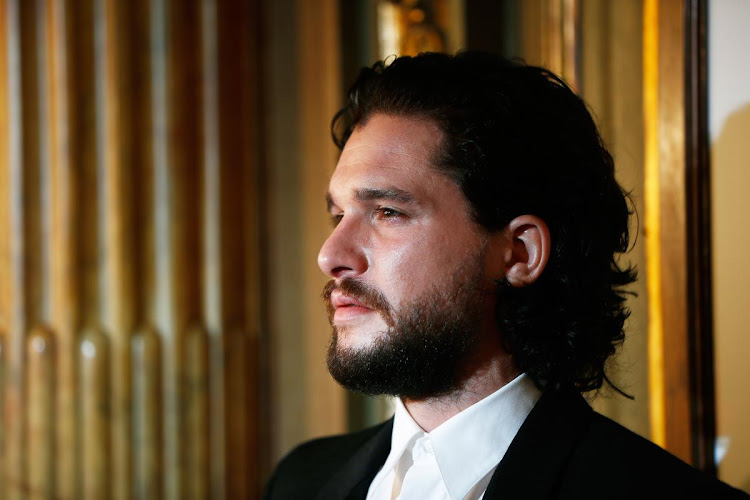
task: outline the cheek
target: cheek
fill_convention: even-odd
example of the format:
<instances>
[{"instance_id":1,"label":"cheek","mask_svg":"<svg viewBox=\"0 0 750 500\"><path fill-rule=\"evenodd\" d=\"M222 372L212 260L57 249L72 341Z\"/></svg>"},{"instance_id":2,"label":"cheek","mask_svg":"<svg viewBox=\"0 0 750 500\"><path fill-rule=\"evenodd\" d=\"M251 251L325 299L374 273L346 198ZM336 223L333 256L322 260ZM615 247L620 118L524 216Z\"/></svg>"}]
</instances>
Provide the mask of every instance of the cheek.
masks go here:
<instances>
[{"instance_id":1,"label":"cheek","mask_svg":"<svg viewBox=\"0 0 750 500\"><path fill-rule=\"evenodd\" d=\"M382 252L375 262L375 273L383 291L393 306L397 305L403 298L413 294L416 288L415 281L420 281L424 273L423 263L419 257L420 253L415 245L405 245Z\"/></svg>"},{"instance_id":2,"label":"cheek","mask_svg":"<svg viewBox=\"0 0 750 500\"><path fill-rule=\"evenodd\" d=\"M478 243L469 235L464 239L454 236L449 237L444 233L438 234L421 234L381 252L375 252L374 255L379 254L380 258L375 257L376 272L383 287L382 291L394 305L406 298L420 295L426 290L452 279L457 269L476 253Z\"/></svg>"}]
</instances>

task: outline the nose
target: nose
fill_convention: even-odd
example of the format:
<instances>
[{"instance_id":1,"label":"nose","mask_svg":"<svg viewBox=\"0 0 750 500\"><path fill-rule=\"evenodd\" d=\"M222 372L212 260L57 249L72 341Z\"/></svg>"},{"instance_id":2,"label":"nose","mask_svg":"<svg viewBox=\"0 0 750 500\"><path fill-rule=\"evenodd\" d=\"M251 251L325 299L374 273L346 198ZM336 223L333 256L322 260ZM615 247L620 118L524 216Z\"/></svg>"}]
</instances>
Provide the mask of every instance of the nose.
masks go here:
<instances>
[{"instance_id":1,"label":"nose","mask_svg":"<svg viewBox=\"0 0 750 500\"><path fill-rule=\"evenodd\" d=\"M348 221L344 217L321 247L318 257L318 265L325 274L335 279L361 275L367 270L368 264L365 252L356 228L355 220Z\"/></svg>"}]
</instances>

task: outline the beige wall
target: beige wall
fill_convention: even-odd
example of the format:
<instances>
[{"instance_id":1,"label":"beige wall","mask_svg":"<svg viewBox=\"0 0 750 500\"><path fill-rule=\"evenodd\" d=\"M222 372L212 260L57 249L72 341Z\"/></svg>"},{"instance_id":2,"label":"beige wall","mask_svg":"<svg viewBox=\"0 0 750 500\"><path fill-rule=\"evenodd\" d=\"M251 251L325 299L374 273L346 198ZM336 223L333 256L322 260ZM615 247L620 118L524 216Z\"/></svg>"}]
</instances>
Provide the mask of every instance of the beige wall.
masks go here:
<instances>
[{"instance_id":1,"label":"beige wall","mask_svg":"<svg viewBox=\"0 0 750 500\"><path fill-rule=\"evenodd\" d=\"M266 85L268 209L267 214L269 263L267 293L270 352L270 405L268 418L271 426L271 465L275 465L280 458L294 446L311 438L346 431L345 392L329 377L325 363L325 351L331 335L323 304L319 297L326 280L316 264L317 253L330 230L324 199L329 178L336 163L338 153L330 138L329 127L331 117L340 106L339 46L337 24L337 3L333 0L310 2L302 0L279 0L266 3L267 54Z\"/></svg>"},{"instance_id":2,"label":"beige wall","mask_svg":"<svg viewBox=\"0 0 750 500\"><path fill-rule=\"evenodd\" d=\"M593 112L601 133L615 160L617 178L625 190L629 192L636 212L631 223L631 250L622 260L637 266L638 280L630 289L638 295L627 298L632 313L626 325L626 339L618 354L609 365L610 378L623 390L634 397L633 401L623 398L612 391L604 390L594 402L595 409L645 437L649 438L647 324L647 304L645 238L644 149L642 71L642 11L640 3L610 2L606 0L587 0L582 2L581 23L581 95Z\"/></svg>"},{"instance_id":3,"label":"beige wall","mask_svg":"<svg viewBox=\"0 0 750 500\"><path fill-rule=\"evenodd\" d=\"M747 386L750 381L750 260L747 255L750 244L750 225L747 218L750 213L750 86L750 58L746 49L750 46L750 32L746 29L750 18L750 2L743 0L714 0L710 5L709 49L710 121L711 147L714 303L715 349L717 402L717 432L721 451L726 446L726 453L719 465L719 475L721 479L750 492L750 391Z\"/></svg>"}]
</instances>

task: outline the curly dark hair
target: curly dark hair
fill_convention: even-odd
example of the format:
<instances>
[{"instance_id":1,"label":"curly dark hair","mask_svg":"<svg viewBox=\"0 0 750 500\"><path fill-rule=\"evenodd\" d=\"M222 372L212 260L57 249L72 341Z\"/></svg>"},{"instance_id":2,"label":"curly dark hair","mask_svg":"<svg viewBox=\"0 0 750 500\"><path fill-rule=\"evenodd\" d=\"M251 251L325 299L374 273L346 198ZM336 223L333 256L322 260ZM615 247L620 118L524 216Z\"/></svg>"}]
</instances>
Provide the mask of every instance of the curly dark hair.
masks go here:
<instances>
[{"instance_id":1,"label":"curly dark hair","mask_svg":"<svg viewBox=\"0 0 750 500\"><path fill-rule=\"evenodd\" d=\"M540 388L573 389L583 392L600 388L607 379L603 365L624 339L623 325L630 312L625 306L625 286L635 281L635 269L619 265L615 255L629 250L627 195L615 180L613 161L584 102L560 78L548 70L487 53L468 51L453 55L426 53L413 57L401 57L363 69L349 91L346 104L335 116L331 124L334 141L342 150L354 128L376 113L432 119L443 131L444 141L434 161L436 167L458 183L472 207L474 220L488 231L500 230L518 215L532 214L544 219L550 231L553 246L546 269L534 284L520 288L498 281L498 320L505 343L521 370L526 372Z\"/></svg>"}]
</instances>

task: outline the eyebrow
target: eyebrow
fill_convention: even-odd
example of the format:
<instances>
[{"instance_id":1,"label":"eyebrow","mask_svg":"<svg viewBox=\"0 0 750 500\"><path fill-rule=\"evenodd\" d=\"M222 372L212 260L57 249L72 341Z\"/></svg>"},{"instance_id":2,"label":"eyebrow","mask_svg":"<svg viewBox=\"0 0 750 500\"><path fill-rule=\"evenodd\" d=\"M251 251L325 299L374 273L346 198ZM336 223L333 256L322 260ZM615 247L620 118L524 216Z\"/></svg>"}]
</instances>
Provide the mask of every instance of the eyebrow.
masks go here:
<instances>
[{"instance_id":1,"label":"eyebrow","mask_svg":"<svg viewBox=\"0 0 750 500\"><path fill-rule=\"evenodd\" d=\"M359 201L386 200L399 202L400 203L414 203L415 199L411 194L406 191L396 188L390 187L392 188L360 188L355 191L355 198ZM331 195L330 192L326 194L326 202L329 212L335 204Z\"/></svg>"}]
</instances>

